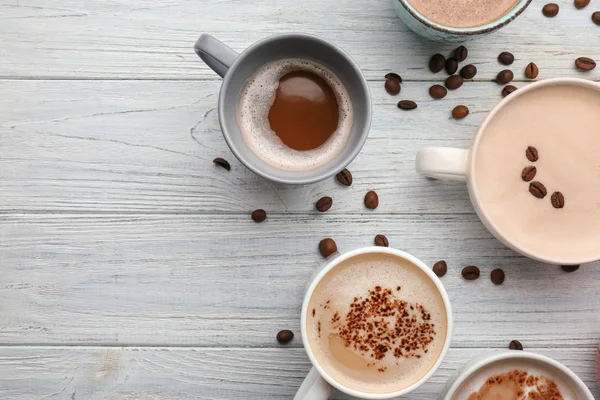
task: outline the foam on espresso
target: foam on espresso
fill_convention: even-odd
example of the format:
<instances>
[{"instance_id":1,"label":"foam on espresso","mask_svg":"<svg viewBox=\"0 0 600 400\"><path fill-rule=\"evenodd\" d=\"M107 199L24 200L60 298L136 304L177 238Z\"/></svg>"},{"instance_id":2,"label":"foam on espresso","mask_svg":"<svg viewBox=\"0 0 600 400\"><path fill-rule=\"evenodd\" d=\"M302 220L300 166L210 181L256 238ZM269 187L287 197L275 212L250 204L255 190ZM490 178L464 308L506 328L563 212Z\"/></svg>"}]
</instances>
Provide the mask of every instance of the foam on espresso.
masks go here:
<instances>
[{"instance_id":1,"label":"foam on espresso","mask_svg":"<svg viewBox=\"0 0 600 400\"><path fill-rule=\"evenodd\" d=\"M354 120L352 104L348 92L338 77L325 67L315 62L304 59L283 59L266 64L257 70L249 79L241 95L238 107L238 122L243 138L254 154L267 163L277 168L288 170L307 170L316 168L323 165L336 158L345 148ZM339 106L339 121L336 130L324 144L313 150L300 151L292 149L286 146L271 128L268 117L270 109L274 101L280 78L293 71L306 71L314 73L324 79L334 92Z\"/></svg>"},{"instance_id":2,"label":"foam on espresso","mask_svg":"<svg viewBox=\"0 0 600 400\"><path fill-rule=\"evenodd\" d=\"M413 7L426 18L443 26L459 28L467 28L481 26L495 21L502 17L514 8L519 0L408 0Z\"/></svg>"},{"instance_id":3,"label":"foam on espresso","mask_svg":"<svg viewBox=\"0 0 600 400\"><path fill-rule=\"evenodd\" d=\"M318 362L331 377L346 387L368 393L388 393L400 390L414 384L430 371L441 355L447 333L447 317L443 300L437 288L429 276L412 263L393 255L385 254L365 254L348 259L329 272L317 286L310 300L307 312L307 333L309 345Z\"/></svg>"}]
</instances>

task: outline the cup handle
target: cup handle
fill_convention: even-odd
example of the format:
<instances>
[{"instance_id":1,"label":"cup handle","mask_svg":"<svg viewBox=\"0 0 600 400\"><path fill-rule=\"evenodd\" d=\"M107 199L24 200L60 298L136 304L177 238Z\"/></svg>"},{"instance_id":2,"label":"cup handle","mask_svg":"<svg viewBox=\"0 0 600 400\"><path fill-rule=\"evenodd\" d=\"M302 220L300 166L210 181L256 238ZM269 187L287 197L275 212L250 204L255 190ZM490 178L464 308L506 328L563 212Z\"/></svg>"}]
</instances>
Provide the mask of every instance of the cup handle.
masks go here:
<instances>
[{"instance_id":1,"label":"cup handle","mask_svg":"<svg viewBox=\"0 0 600 400\"><path fill-rule=\"evenodd\" d=\"M207 34L202 34L195 44L194 49L197 55L215 72L222 78L224 77L230 67L238 56L236 52L214 37Z\"/></svg>"},{"instance_id":2,"label":"cup handle","mask_svg":"<svg viewBox=\"0 0 600 400\"><path fill-rule=\"evenodd\" d=\"M325 381L313 366L309 372L295 395L294 400L327 400L333 393L333 387Z\"/></svg>"},{"instance_id":3,"label":"cup handle","mask_svg":"<svg viewBox=\"0 0 600 400\"><path fill-rule=\"evenodd\" d=\"M467 170L469 155L469 150L465 149L438 147L431 147L420 149L417 154L416 161L416 170L418 173L432 178L466 182L467 178Z\"/></svg>"}]
</instances>

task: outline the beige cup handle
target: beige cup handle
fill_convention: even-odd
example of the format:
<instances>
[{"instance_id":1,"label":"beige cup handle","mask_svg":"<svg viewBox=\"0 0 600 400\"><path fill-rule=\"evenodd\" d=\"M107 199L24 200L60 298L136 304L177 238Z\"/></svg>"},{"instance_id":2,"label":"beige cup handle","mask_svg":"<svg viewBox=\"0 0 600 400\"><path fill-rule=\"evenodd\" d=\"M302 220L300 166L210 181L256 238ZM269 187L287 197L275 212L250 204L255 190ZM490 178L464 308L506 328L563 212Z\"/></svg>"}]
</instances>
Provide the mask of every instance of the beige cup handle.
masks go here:
<instances>
[{"instance_id":1,"label":"beige cup handle","mask_svg":"<svg viewBox=\"0 0 600 400\"><path fill-rule=\"evenodd\" d=\"M431 178L458 181L466 182L469 158L469 150L464 149L440 147L430 147L418 150L416 161L416 171L421 174Z\"/></svg>"},{"instance_id":2,"label":"beige cup handle","mask_svg":"<svg viewBox=\"0 0 600 400\"><path fill-rule=\"evenodd\" d=\"M304 380L294 398L294 400L327 400L333 393L333 387L326 382L320 375L317 370L313 367L309 372L307 376Z\"/></svg>"}]
</instances>

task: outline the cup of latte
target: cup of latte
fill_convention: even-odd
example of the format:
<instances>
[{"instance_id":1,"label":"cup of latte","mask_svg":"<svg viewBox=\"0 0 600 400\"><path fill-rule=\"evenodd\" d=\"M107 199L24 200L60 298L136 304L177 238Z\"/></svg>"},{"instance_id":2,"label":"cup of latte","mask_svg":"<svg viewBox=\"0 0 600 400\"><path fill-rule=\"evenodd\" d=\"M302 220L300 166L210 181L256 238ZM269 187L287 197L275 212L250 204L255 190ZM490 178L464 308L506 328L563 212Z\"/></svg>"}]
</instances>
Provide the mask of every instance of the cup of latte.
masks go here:
<instances>
[{"instance_id":1,"label":"cup of latte","mask_svg":"<svg viewBox=\"0 0 600 400\"><path fill-rule=\"evenodd\" d=\"M493 32L508 24L523 12L531 2L531 0L482 0L478 1L468 0L392 0L395 11L402 21L414 32L429 39L437 41L460 42Z\"/></svg>"},{"instance_id":2,"label":"cup of latte","mask_svg":"<svg viewBox=\"0 0 600 400\"><path fill-rule=\"evenodd\" d=\"M421 149L417 154L416 171L431 178L466 181L472 203L478 215L490 232L511 249L536 260L556 265L576 265L600 260L600 151L600 84L582 79L556 78L533 83L510 94L491 111L476 134L470 149L441 148L437 147Z\"/></svg>"},{"instance_id":3,"label":"cup of latte","mask_svg":"<svg viewBox=\"0 0 600 400\"><path fill-rule=\"evenodd\" d=\"M335 388L347 394L364 399L389 399L409 393L425 383L441 365L450 345L453 321L449 298L439 279L423 262L402 251L381 247L368 247L333 257L325 267L316 273L309 286L303 303L301 319L302 341L313 367L297 392L294 400L324 400L329 398Z\"/></svg>"},{"instance_id":4,"label":"cup of latte","mask_svg":"<svg viewBox=\"0 0 600 400\"><path fill-rule=\"evenodd\" d=\"M344 169L360 151L367 137L371 121L371 101L367 82L358 66L346 53L332 44L314 36L302 34L282 34L261 40L239 54L210 35L202 35L195 44L195 51L205 63L223 78L218 105L219 120L224 137L235 156L252 171L272 181L289 184L307 184L325 179Z\"/></svg>"},{"instance_id":5,"label":"cup of latte","mask_svg":"<svg viewBox=\"0 0 600 400\"><path fill-rule=\"evenodd\" d=\"M551 400L594 400L593 395L583 382L573 372L563 365L547 357L531 353L517 351L502 352L473 359L451 376L438 400L524 400L528 399Z\"/></svg>"}]
</instances>

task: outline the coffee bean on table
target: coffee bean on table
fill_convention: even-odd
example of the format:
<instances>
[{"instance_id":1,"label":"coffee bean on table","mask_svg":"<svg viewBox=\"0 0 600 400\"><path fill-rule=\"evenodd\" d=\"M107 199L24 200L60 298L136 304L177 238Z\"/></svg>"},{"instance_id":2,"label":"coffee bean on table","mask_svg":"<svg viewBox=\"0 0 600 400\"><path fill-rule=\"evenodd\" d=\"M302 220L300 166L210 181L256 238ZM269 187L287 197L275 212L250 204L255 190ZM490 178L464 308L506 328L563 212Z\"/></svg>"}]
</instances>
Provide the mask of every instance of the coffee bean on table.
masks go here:
<instances>
[{"instance_id":1,"label":"coffee bean on table","mask_svg":"<svg viewBox=\"0 0 600 400\"><path fill-rule=\"evenodd\" d=\"M402 79L397 73L391 72L387 74L386 73L385 78L386 80L391 79L395 80L399 83L402 83Z\"/></svg>"},{"instance_id":2,"label":"coffee bean on table","mask_svg":"<svg viewBox=\"0 0 600 400\"><path fill-rule=\"evenodd\" d=\"M364 203L366 207L370 209L374 209L378 207L379 203L378 194L374 191L370 191L368 192L367 192L364 198Z\"/></svg>"},{"instance_id":3,"label":"coffee bean on table","mask_svg":"<svg viewBox=\"0 0 600 400\"><path fill-rule=\"evenodd\" d=\"M501 269L494 269L491 273L491 278L492 282L496 285L502 285L505 279L505 274L503 270Z\"/></svg>"},{"instance_id":4,"label":"coffee bean on table","mask_svg":"<svg viewBox=\"0 0 600 400\"><path fill-rule=\"evenodd\" d=\"M473 280L478 279L480 275L480 271L478 267L474 266L468 266L463 269L461 273L464 279L469 280Z\"/></svg>"},{"instance_id":5,"label":"coffee bean on table","mask_svg":"<svg viewBox=\"0 0 600 400\"><path fill-rule=\"evenodd\" d=\"M405 110L412 110L417 108L417 104L413 101L409 100L402 100L397 104L398 108Z\"/></svg>"},{"instance_id":6,"label":"coffee bean on table","mask_svg":"<svg viewBox=\"0 0 600 400\"><path fill-rule=\"evenodd\" d=\"M545 197L547 193L547 191L545 187L541 182L535 181L530 183L529 188L529 192L535 197L540 199Z\"/></svg>"},{"instance_id":7,"label":"coffee bean on table","mask_svg":"<svg viewBox=\"0 0 600 400\"><path fill-rule=\"evenodd\" d=\"M502 93L503 97L506 97L518 89L513 85L507 85L503 88Z\"/></svg>"},{"instance_id":8,"label":"coffee bean on table","mask_svg":"<svg viewBox=\"0 0 600 400\"><path fill-rule=\"evenodd\" d=\"M387 79L385 82L384 87L387 93L391 95L396 95L400 93L401 89L400 82L394 79Z\"/></svg>"},{"instance_id":9,"label":"coffee bean on table","mask_svg":"<svg viewBox=\"0 0 600 400\"><path fill-rule=\"evenodd\" d=\"M537 66L534 62L531 62L526 66L525 71L525 76L529 79L536 79L539 73L539 70Z\"/></svg>"},{"instance_id":10,"label":"coffee bean on table","mask_svg":"<svg viewBox=\"0 0 600 400\"><path fill-rule=\"evenodd\" d=\"M351 186L353 181L353 179L352 175L348 169L344 169L336 175L336 178L339 183L345 186Z\"/></svg>"},{"instance_id":11,"label":"coffee bean on table","mask_svg":"<svg viewBox=\"0 0 600 400\"><path fill-rule=\"evenodd\" d=\"M466 117L469 113L469 108L463 105L458 105L452 110L452 114L453 118L458 119L462 119Z\"/></svg>"},{"instance_id":12,"label":"coffee bean on table","mask_svg":"<svg viewBox=\"0 0 600 400\"><path fill-rule=\"evenodd\" d=\"M292 331L288 330L281 330L277 335L276 337L277 341L281 344L286 344L292 341L294 337L294 333Z\"/></svg>"},{"instance_id":13,"label":"coffee bean on table","mask_svg":"<svg viewBox=\"0 0 600 400\"><path fill-rule=\"evenodd\" d=\"M564 207L565 203L564 195L560 192L556 191L558 192L554 192L551 196L551 202L554 208L555 208L559 209Z\"/></svg>"},{"instance_id":14,"label":"coffee bean on table","mask_svg":"<svg viewBox=\"0 0 600 400\"><path fill-rule=\"evenodd\" d=\"M555 3L548 3L543 7L542 11L544 16L549 17L555 17L559 12L559 5Z\"/></svg>"},{"instance_id":15,"label":"coffee bean on table","mask_svg":"<svg viewBox=\"0 0 600 400\"><path fill-rule=\"evenodd\" d=\"M430 96L434 99L440 99L444 98L447 94L447 90L444 86L436 84L437 85L434 85L429 88L429 92Z\"/></svg>"},{"instance_id":16,"label":"coffee bean on table","mask_svg":"<svg viewBox=\"0 0 600 400\"><path fill-rule=\"evenodd\" d=\"M257 223L263 222L266 219L267 215L264 209L258 209L254 211L253 211L251 215L252 220Z\"/></svg>"},{"instance_id":17,"label":"coffee bean on table","mask_svg":"<svg viewBox=\"0 0 600 400\"><path fill-rule=\"evenodd\" d=\"M526 150L526 157L529 161L534 162L536 162L539 158L538 154L538 150L534 147L532 146L528 146L528 147Z\"/></svg>"},{"instance_id":18,"label":"coffee bean on table","mask_svg":"<svg viewBox=\"0 0 600 400\"><path fill-rule=\"evenodd\" d=\"M523 346L522 345L519 341L515 340L512 340L509 345L509 349L512 350L516 350L521 351L523 350Z\"/></svg>"},{"instance_id":19,"label":"coffee bean on table","mask_svg":"<svg viewBox=\"0 0 600 400\"><path fill-rule=\"evenodd\" d=\"M440 72L444 68L446 61L445 57L441 54L440 55L439 53L432 56L429 61L429 68L431 72L436 73Z\"/></svg>"},{"instance_id":20,"label":"coffee bean on table","mask_svg":"<svg viewBox=\"0 0 600 400\"><path fill-rule=\"evenodd\" d=\"M454 58L459 62L465 61L468 56L468 51L466 47L461 45L462 46L457 47L454 52Z\"/></svg>"},{"instance_id":21,"label":"coffee bean on table","mask_svg":"<svg viewBox=\"0 0 600 400\"><path fill-rule=\"evenodd\" d=\"M593 59L585 57L580 57L576 59L575 64L577 68L584 71L588 71L592 70L596 67L596 63Z\"/></svg>"},{"instance_id":22,"label":"coffee bean on table","mask_svg":"<svg viewBox=\"0 0 600 400\"><path fill-rule=\"evenodd\" d=\"M381 234L377 234L374 239L374 243L376 246L387 247L389 246L389 242L386 236Z\"/></svg>"},{"instance_id":23,"label":"coffee bean on table","mask_svg":"<svg viewBox=\"0 0 600 400\"><path fill-rule=\"evenodd\" d=\"M570 273L577 271L580 267L580 265L562 265L561 267L565 272Z\"/></svg>"},{"instance_id":24,"label":"coffee bean on table","mask_svg":"<svg viewBox=\"0 0 600 400\"><path fill-rule=\"evenodd\" d=\"M526 182L528 182L532 180L535 176L537 172L537 170L535 166L528 166L523 169L522 174L522 179Z\"/></svg>"},{"instance_id":25,"label":"coffee bean on table","mask_svg":"<svg viewBox=\"0 0 600 400\"><path fill-rule=\"evenodd\" d=\"M450 75L452 75L457 72L458 67L458 63L456 59L452 57L451 57L446 60L445 67L446 72Z\"/></svg>"},{"instance_id":26,"label":"coffee bean on table","mask_svg":"<svg viewBox=\"0 0 600 400\"><path fill-rule=\"evenodd\" d=\"M324 212L328 211L331 207L333 202L331 197L326 196L319 199L316 204L316 209L320 212Z\"/></svg>"},{"instance_id":27,"label":"coffee bean on table","mask_svg":"<svg viewBox=\"0 0 600 400\"><path fill-rule=\"evenodd\" d=\"M319 246L319 250L321 255L325 258L326 258L337 251L337 247L336 243L333 239L329 238L325 238L320 241Z\"/></svg>"},{"instance_id":28,"label":"coffee bean on table","mask_svg":"<svg viewBox=\"0 0 600 400\"><path fill-rule=\"evenodd\" d=\"M469 64L465 66L460 70L460 75L465 79L470 79L474 78L477 73L477 69L473 64Z\"/></svg>"},{"instance_id":29,"label":"coffee bean on table","mask_svg":"<svg viewBox=\"0 0 600 400\"><path fill-rule=\"evenodd\" d=\"M508 69L506 69L501 71L497 74L496 81L501 84L506 84L512 81L514 77L514 75L512 71Z\"/></svg>"},{"instance_id":30,"label":"coffee bean on table","mask_svg":"<svg viewBox=\"0 0 600 400\"><path fill-rule=\"evenodd\" d=\"M590 0L574 0L574 4L577 9L581 9L586 7L590 2Z\"/></svg>"},{"instance_id":31,"label":"coffee bean on table","mask_svg":"<svg viewBox=\"0 0 600 400\"><path fill-rule=\"evenodd\" d=\"M593 13L591 18L593 22L597 25L600 25L600 11L597 11Z\"/></svg>"},{"instance_id":32,"label":"coffee bean on table","mask_svg":"<svg viewBox=\"0 0 600 400\"><path fill-rule=\"evenodd\" d=\"M213 163L227 170L228 171L230 171L231 168L229 162L222 158L218 157L213 160Z\"/></svg>"},{"instance_id":33,"label":"coffee bean on table","mask_svg":"<svg viewBox=\"0 0 600 400\"><path fill-rule=\"evenodd\" d=\"M512 53L508 52L503 52L499 54L498 59L499 62L504 65L511 65L514 61L514 56Z\"/></svg>"},{"instance_id":34,"label":"coffee bean on table","mask_svg":"<svg viewBox=\"0 0 600 400\"><path fill-rule=\"evenodd\" d=\"M453 90L457 89L461 87L464 81L462 77L459 75L452 75L445 80L445 84L448 89Z\"/></svg>"},{"instance_id":35,"label":"coffee bean on table","mask_svg":"<svg viewBox=\"0 0 600 400\"><path fill-rule=\"evenodd\" d=\"M439 277L443 277L447 272L447 263L442 260L435 263L432 269L435 274Z\"/></svg>"}]
</instances>

